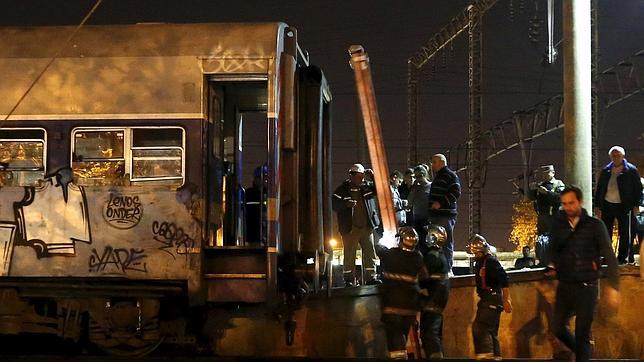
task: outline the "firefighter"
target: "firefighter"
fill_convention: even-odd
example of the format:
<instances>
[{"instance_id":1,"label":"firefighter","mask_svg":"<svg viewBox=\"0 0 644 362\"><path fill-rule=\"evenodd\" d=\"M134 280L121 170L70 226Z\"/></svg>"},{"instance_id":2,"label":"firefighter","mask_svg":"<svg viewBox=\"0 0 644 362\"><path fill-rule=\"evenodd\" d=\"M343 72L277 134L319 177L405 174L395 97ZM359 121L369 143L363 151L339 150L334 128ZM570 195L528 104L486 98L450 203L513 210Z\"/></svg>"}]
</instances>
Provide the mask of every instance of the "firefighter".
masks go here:
<instances>
[{"instance_id":1,"label":"firefighter","mask_svg":"<svg viewBox=\"0 0 644 362\"><path fill-rule=\"evenodd\" d=\"M415 321L418 310L418 281L419 275L423 275L423 256L415 249L418 242L418 235L413 227L402 227L399 232L398 247L382 250L380 256L383 269L383 292L381 296L382 318L386 334L389 357L395 359L407 359L406 349L407 337L410 328Z\"/></svg>"},{"instance_id":2,"label":"firefighter","mask_svg":"<svg viewBox=\"0 0 644 362\"><path fill-rule=\"evenodd\" d=\"M475 261L474 269L477 293L480 299L477 305L477 312L472 327L474 346L477 360L501 360L501 353L498 338L498 332L501 310L511 314L512 308L509 290L509 283L508 276L499 262L493 255L495 248L487 242L483 236L476 234L471 239L466 248L469 254L474 255Z\"/></svg>"},{"instance_id":3,"label":"firefighter","mask_svg":"<svg viewBox=\"0 0 644 362\"><path fill-rule=\"evenodd\" d=\"M420 325L421 338L426 358L430 359L439 358L443 358L442 345L442 336L443 320L442 313L447 303L450 285L448 275L450 268L442 249L447 239L447 232L441 225L430 224L428 227L427 241L428 251L424 256L423 260L427 274L420 282L420 304L421 308Z\"/></svg>"}]
</instances>

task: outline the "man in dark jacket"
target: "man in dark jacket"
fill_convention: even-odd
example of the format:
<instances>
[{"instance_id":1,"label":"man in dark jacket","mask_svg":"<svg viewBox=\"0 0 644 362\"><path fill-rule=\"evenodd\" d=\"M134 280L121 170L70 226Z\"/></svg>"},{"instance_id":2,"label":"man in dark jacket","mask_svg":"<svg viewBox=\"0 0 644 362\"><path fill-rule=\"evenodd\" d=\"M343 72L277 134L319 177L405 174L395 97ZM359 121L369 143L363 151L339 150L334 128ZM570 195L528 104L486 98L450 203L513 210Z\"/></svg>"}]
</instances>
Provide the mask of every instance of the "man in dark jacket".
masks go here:
<instances>
[{"instance_id":1,"label":"man in dark jacket","mask_svg":"<svg viewBox=\"0 0 644 362\"><path fill-rule=\"evenodd\" d=\"M431 183L428 179L428 173L425 167L419 165L414 168L415 181L408 196L408 206L411 210L411 220L409 220L409 224L414 227L419 236L419 249L423 254L426 250L425 244L426 240L426 227L428 223L429 204L429 198Z\"/></svg>"},{"instance_id":2,"label":"man in dark jacket","mask_svg":"<svg viewBox=\"0 0 644 362\"><path fill-rule=\"evenodd\" d=\"M443 358L442 341L443 318L442 314L448 300L450 286L448 274L449 272L449 266L442 250L443 245L447 239L447 234L445 230L442 226L429 224L427 235L428 251L424 256L423 261L427 273L426 278L422 278L419 283L421 290L420 304L421 308L420 327L420 331L423 348L427 359L438 359Z\"/></svg>"},{"instance_id":3,"label":"man in dark jacket","mask_svg":"<svg viewBox=\"0 0 644 362\"><path fill-rule=\"evenodd\" d=\"M362 250L362 263L367 279L367 284L376 284L381 283L376 278L374 241L373 240L373 231L379 224L376 202L376 191L373 183L365 180L365 168L360 164L353 164L349 170L349 179L345 180L335 191L332 197L332 208L337 214L338 225L344 246L344 267L343 276L347 287L353 286L355 282L355 262L357 245L360 245ZM372 170L366 170L371 174Z\"/></svg>"},{"instance_id":4,"label":"man in dark jacket","mask_svg":"<svg viewBox=\"0 0 644 362\"><path fill-rule=\"evenodd\" d=\"M597 183L594 201L594 214L604 222L608 230L608 234L612 235L614 219L618 220L619 239L618 258L618 263L634 262L633 237L631 230L631 219L637 212L642 196L642 186L637 167L625 160L625 150L619 146L613 146L609 152L611 160L602 170Z\"/></svg>"},{"instance_id":5,"label":"man in dark jacket","mask_svg":"<svg viewBox=\"0 0 644 362\"><path fill-rule=\"evenodd\" d=\"M581 207L583 196L581 190L575 186L568 186L560 193L563 209L554 221L551 235L550 250L552 263L546 275L555 276L559 279L553 320L551 326L553 334L576 354L576 361L589 361L591 354L590 334L594 311L598 296L598 282L601 266L601 257L603 257L608 265L608 280L609 286L606 290L606 295L601 301L612 307L619 305L619 277L616 258L612 250L608 233L604 224L599 220L588 215L587 211ZM576 315L574 336L568 329L567 325L572 315Z\"/></svg>"},{"instance_id":6,"label":"man in dark jacket","mask_svg":"<svg viewBox=\"0 0 644 362\"><path fill-rule=\"evenodd\" d=\"M535 251L540 266L545 266L548 264L547 255L547 251L549 239L549 234L553 220L559 209L560 205L559 195L565 186L563 182L555 178L555 171L553 165L547 165L539 167L539 174L542 180L525 194L529 199L534 201L534 208L538 215L537 224L537 231L538 237Z\"/></svg>"},{"instance_id":7,"label":"man in dark jacket","mask_svg":"<svg viewBox=\"0 0 644 362\"><path fill-rule=\"evenodd\" d=\"M431 167L434 173L434 179L431 185L429 197L430 206L429 215L429 221L434 224L444 227L447 232L448 237L443 249L446 258L450 268L450 274L453 263L454 244L453 235L453 231L457 218L457 201L461 193L460 180L456 173L447 167L447 160L445 156L441 154L434 154L431 159Z\"/></svg>"},{"instance_id":8,"label":"man in dark jacket","mask_svg":"<svg viewBox=\"0 0 644 362\"><path fill-rule=\"evenodd\" d=\"M472 325L472 332L476 359L491 360L499 360L501 356L500 345L498 339L498 333L501 311L512 313L512 307L509 289L509 280L507 275L500 263L493 254L496 249L482 236L476 233L470 240L469 244L466 248L469 254L474 255L475 263L474 270L477 293L480 299L477 305L477 313Z\"/></svg>"},{"instance_id":9,"label":"man in dark jacket","mask_svg":"<svg viewBox=\"0 0 644 362\"><path fill-rule=\"evenodd\" d=\"M406 346L406 339L411 326L415 320L418 309L418 278L424 274L422 255L415 248L419 238L413 227L402 227L399 233L399 245L395 248L382 250L380 256L383 269L383 292L381 296L382 318L386 334L389 357L395 359L407 359Z\"/></svg>"}]
</instances>

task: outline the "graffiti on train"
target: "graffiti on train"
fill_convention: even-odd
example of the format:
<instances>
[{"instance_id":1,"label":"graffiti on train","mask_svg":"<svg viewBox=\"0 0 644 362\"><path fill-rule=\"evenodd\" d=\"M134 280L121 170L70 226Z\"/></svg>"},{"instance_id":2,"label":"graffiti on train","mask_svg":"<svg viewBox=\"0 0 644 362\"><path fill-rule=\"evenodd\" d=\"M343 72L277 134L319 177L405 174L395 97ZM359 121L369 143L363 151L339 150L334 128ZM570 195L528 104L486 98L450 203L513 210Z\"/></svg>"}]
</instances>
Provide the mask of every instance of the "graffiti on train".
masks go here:
<instances>
[{"instance_id":1,"label":"graffiti on train","mask_svg":"<svg viewBox=\"0 0 644 362\"><path fill-rule=\"evenodd\" d=\"M195 246L195 240L188 235L186 233L182 228L177 226L175 223L165 221L161 222L155 220L152 225L152 230L154 240L161 244L158 249L167 253L175 259L177 257L173 254L182 255L187 255Z\"/></svg>"},{"instance_id":2,"label":"graffiti on train","mask_svg":"<svg viewBox=\"0 0 644 362\"><path fill-rule=\"evenodd\" d=\"M0 268L1 275L8 275L11 260L15 246L25 246L33 248L37 257L42 258L54 256L75 256L77 242L92 244L92 239L89 218L87 198L83 187L72 183L72 172L70 168L63 168L45 176L37 186L25 186L21 194L14 193L12 218L5 212L0 220L0 246L3 250L0 254ZM3 198L2 202L10 201Z\"/></svg>"},{"instance_id":3,"label":"graffiti on train","mask_svg":"<svg viewBox=\"0 0 644 362\"><path fill-rule=\"evenodd\" d=\"M140 222L143 212L141 203L138 196L125 195L121 195L110 193L107 203L103 210L103 216L105 220L109 225L118 229L130 229L136 226Z\"/></svg>"},{"instance_id":4,"label":"graffiti on train","mask_svg":"<svg viewBox=\"0 0 644 362\"><path fill-rule=\"evenodd\" d=\"M103 250L100 254L96 249L92 249L88 262L89 272L107 274L117 274L122 275L131 272L140 272L147 273L147 256L143 249L133 248L114 248L111 246L105 246Z\"/></svg>"}]
</instances>

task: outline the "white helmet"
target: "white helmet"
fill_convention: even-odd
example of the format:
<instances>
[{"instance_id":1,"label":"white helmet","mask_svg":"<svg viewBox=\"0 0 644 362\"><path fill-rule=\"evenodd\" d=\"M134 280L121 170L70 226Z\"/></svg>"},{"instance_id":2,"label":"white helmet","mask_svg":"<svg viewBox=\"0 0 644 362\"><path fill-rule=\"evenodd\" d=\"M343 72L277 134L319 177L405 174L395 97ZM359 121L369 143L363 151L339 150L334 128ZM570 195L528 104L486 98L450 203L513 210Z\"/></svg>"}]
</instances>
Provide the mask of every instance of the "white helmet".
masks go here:
<instances>
[{"instance_id":1,"label":"white helmet","mask_svg":"<svg viewBox=\"0 0 644 362\"><path fill-rule=\"evenodd\" d=\"M349 170L349 173L364 173L365 171L365 170L364 166L358 163L352 165Z\"/></svg>"}]
</instances>

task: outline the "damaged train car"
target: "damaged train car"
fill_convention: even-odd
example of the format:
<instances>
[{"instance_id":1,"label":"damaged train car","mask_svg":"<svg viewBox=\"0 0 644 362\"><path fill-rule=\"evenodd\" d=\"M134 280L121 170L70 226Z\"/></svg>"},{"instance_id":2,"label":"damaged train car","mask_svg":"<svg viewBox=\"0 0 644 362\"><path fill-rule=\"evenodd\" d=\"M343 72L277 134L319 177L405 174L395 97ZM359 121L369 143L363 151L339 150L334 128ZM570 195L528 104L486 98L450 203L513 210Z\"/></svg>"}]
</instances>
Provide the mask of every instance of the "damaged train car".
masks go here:
<instances>
[{"instance_id":1,"label":"damaged train car","mask_svg":"<svg viewBox=\"0 0 644 362\"><path fill-rule=\"evenodd\" d=\"M0 181L0 334L49 334L76 341L83 339L112 355L138 355L150 352L163 342L194 343L202 327L203 311L214 304L245 303L291 308L308 286L318 288L328 260L324 241L331 238L329 197L330 159L330 92L322 71L309 63L309 55L298 46L296 29L282 23L258 24L152 24L84 27L74 34L74 27L0 28ZM295 323L286 321L291 340Z\"/></svg>"}]
</instances>

